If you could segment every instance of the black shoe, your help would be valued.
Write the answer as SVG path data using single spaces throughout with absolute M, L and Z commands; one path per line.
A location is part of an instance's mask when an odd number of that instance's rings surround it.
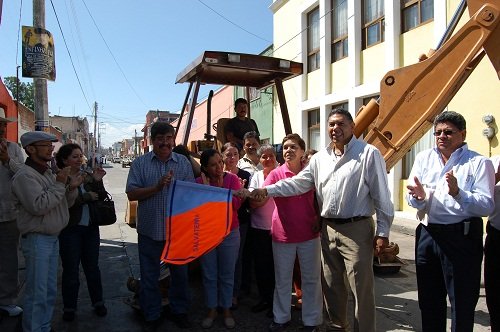
M 270 303 L 262 300 L 263 301 L 261 301 L 255 305 L 251 307 L 251 311 L 254 313 L 258 313 L 270 308 L 271 307 L 272 307 Z
M 188 318 L 187 314 L 183 313 L 179 314 L 174 314 L 172 313 L 168 315 L 168 319 L 172 321 L 178 327 L 182 329 L 186 329 L 191 328 L 192 325 L 191 324 Z
M 289 326 L 290 322 L 290 321 L 283 323 L 277 323 L 273 321 L 269 327 L 269 332 L 274 332 L 285 331 L 285 329 Z
M 75 317 L 75 312 L 73 311 L 64 311 L 63 314 L 63 320 L 67 322 L 71 322 L 74 321 Z
M 156 332 L 158 328 L 161 324 L 163 320 L 163 319 L 161 316 L 160 318 L 150 321 L 145 321 L 143 324 L 143 331 L 146 332 Z
M 318 327 L 316 326 L 304 326 L 300 328 L 300 331 L 314 332 L 318 332 L 320 331 Z
M 97 316 L 102 317 L 107 315 L 107 308 L 103 305 L 105 304 L 100 304 L 102 305 L 98 305 L 94 306 L 94 311 Z

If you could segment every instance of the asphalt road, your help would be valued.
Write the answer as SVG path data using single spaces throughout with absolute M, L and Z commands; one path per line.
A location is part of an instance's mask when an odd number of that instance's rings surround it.
M 82 331 L 105 332 L 140 331 L 142 320 L 139 313 L 123 302 L 133 295 L 126 287 L 127 280 L 130 276 L 139 277 L 139 269 L 137 253 L 137 232 L 124 223 L 126 203 L 127 199 L 124 190 L 129 168 L 122 168 L 120 164 L 109 164 L 106 169 L 105 186 L 115 200 L 118 222 L 112 225 L 101 227 L 101 240 L 100 263 L 106 304 L 108 308 L 108 315 L 102 318 L 95 315 L 92 310 L 83 273 L 82 271 L 79 304 L 76 320 L 70 323 L 62 321 L 62 302 L 59 284 L 57 302 L 53 320 L 54 331 L 78 332 Z M 395 219 L 391 234 L 391 241 L 398 243 L 400 250 L 399 257 L 407 263 L 395 274 L 377 275 L 375 284 L 377 312 L 377 331 L 421 331 L 420 315 L 418 307 L 414 259 L 414 239 L 413 232 L 415 221 L 399 217 Z M 254 286 L 252 292 L 240 300 L 239 308 L 233 313 L 237 324 L 234 331 L 266 331 L 272 320 L 265 316 L 265 312 L 256 314 L 250 311 L 250 307 L 257 302 L 257 293 Z M 193 327 L 188 331 L 202 331 L 200 324 L 206 312 L 198 267 L 192 263 L 190 279 L 192 294 L 192 303 L 190 317 Z M 483 287 L 476 311 L 476 323 L 474 331 L 489 331 L 489 323 L 484 296 Z M 15 318 L 3 317 L 0 323 L 0 332 L 21 331 L 19 319 Z M 292 309 L 292 323 L 287 331 L 299 331 L 300 325 L 300 311 Z M 158 331 L 186 331 L 176 327 L 173 322 L 165 320 Z M 221 319 L 219 319 L 209 331 L 226 331 Z M 24 265 L 20 265 L 21 299 L 24 289 Z M 320 329 L 326 332 L 326 326 Z

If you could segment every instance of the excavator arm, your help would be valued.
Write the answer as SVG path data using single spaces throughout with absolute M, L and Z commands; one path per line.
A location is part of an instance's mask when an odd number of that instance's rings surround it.
M 359 137 L 372 123 L 373 125 L 364 140 L 377 147 L 381 152 L 386 162 L 387 170 L 391 169 L 432 126 L 434 117 L 441 112 L 455 95 L 486 53 L 500 78 L 500 0 L 466 0 L 471 16 L 469 21 L 435 52 L 419 63 L 390 71 L 382 79 L 380 85 L 380 103 L 373 99 L 366 106 L 362 107 L 355 121 L 355 135 Z

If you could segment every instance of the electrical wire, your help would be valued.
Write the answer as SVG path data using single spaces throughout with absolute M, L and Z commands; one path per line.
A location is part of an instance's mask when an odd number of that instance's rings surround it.
M 89 109 L 91 109 L 91 107 L 84 90 L 74 64 L 72 56 L 67 44 L 65 36 L 61 25 L 54 5 L 52 0 L 50 0 L 53 9 L 59 28 L 60 31 L 63 38 L 64 43 L 70 59 L 71 64 L 82 93 Z
M 122 68 L 118 62 L 116 58 L 103 35 L 100 30 L 99 26 L 97 24 L 86 3 L 85 0 L 81 0 L 84 5 L 98 32 L 100 36 L 107 48 L 114 61 L 124 78 L 131 89 L 136 96 L 139 100 L 146 108 L 150 108 L 143 100 L 135 89 L 130 82 Z
M 200 3 L 216 14 L 220 17 L 222 18 L 233 25 L 249 34 L 257 38 L 267 42 L 270 43 L 272 43 L 272 41 L 270 41 L 246 29 L 234 22 L 230 20 L 220 13 L 211 7 L 209 6 L 201 0 L 198 0 L 199 4 Z
M 16 69 L 19 65 L 18 58 L 19 58 L 18 53 L 19 55 L 19 40 L 21 33 L 20 34 L 21 28 L 21 18 L 22 14 L 23 0 L 21 0 L 20 3 L 19 13 L 18 28 L 17 36 L 16 51 Z

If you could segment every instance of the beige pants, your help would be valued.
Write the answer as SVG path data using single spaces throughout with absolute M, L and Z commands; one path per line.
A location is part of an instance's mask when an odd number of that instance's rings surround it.
M 357 331 L 368 332 L 375 331 L 375 307 L 373 266 L 373 253 L 374 223 L 372 217 L 351 223 L 343 224 L 337 224 L 330 222 L 323 222 L 321 237 L 323 268 L 323 289 L 326 307 L 329 317 L 331 330 L 346 331 Z M 355 317 L 354 326 L 351 328 L 347 318 L 348 293 L 352 290 L 355 302 Z

